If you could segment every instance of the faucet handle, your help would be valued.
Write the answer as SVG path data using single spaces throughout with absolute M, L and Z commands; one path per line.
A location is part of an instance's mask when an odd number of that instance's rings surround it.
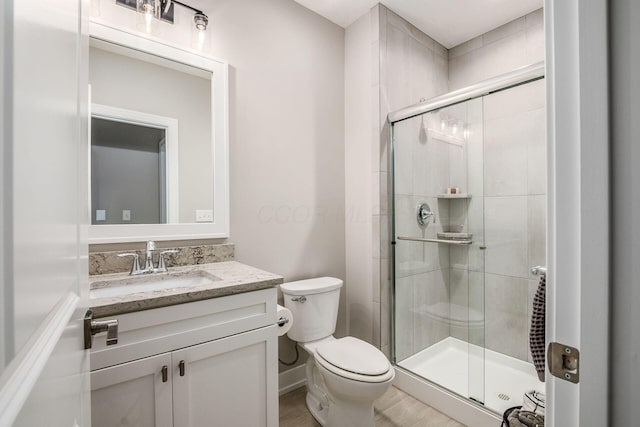
M 160 252 L 159 254 L 158 265 L 157 269 L 153 270 L 156 272 L 165 272 L 168 270 L 167 269 L 164 256 L 166 254 L 178 253 L 179 251 L 175 249 L 168 249 L 170 250 L 165 250 Z
M 154 271 L 153 257 L 153 253 L 156 249 L 156 244 L 154 241 L 150 240 L 146 242 L 146 252 L 145 267 L 145 271 L 150 272 Z
M 124 253 L 122 254 L 118 254 L 118 257 L 132 257 L 133 259 L 132 267 L 131 268 L 130 275 L 138 274 L 141 271 L 140 266 L 139 255 L 136 253 Z

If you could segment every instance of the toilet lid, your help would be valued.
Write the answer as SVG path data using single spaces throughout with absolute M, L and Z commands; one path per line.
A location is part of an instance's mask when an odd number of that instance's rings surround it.
M 391 366 L 386 357 L 376 348 L 366 342 L 353 337 L 345 337 L 322 344 L 316 348 L 316 354 L 329 363 L 343 370 L 362 375 L 373 376 L 377 376 L 382 375 L 388 372 Z
M 343 281 L 339 279 L 330 277 L 319 277 L 321 278 L 316 278 L 297 281 L 284 283 L 280 285 L 282 292 L 289 295 L 307 295 L 328 292 L 342 287 Z

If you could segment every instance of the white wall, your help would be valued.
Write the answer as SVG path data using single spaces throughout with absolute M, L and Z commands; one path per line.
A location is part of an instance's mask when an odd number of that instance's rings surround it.
M 345 223 L 346 280 L 349 285 L 347 289 L 347 323 L 349 334 L 369 342 L 373 341 L 373 313 L 372 260 L 372 218 L 370 210 L 372 206 L 372 180 L 377 177 L 372 172 L 372 142 L 375 134 L 374 125 L 371 115 L 372 91 L 376 88 L 372 73 L 372 55 L 377 53 L 377 26 L 371 23 L 373 13 L 369 11 L 346 29 L 345 36 L 345 206 L 346 210 Z
M 230 160 L 231 242 L 236 243 L 236 260 L 285 276 L 285 281 L 325 275 L 345 278 L 344 78 L 344 30 L 336 25 L 290 0 L 220 0 L 202 7 L 210 18 L 211 54 L 230 63 Z M 128 17 L 132 12 L 103 0 L 100 4 L 100 19 L 122 18 L 116 24 L 135 28 L 135 21 Z M 182 27 L 165 28 L 163 38 L 190 47 L 190 19 L 184 19 Z M 344 291 L 337 329 L 338 336 L 346 332 Z M 291 344 L 281 341 L 281 358 L 292 360 Z
M 449 90 L 453 91 L 524 66 L 539 62 L 544 60 L 544 40 L 543 9 L 535 11 L 457 46 L 449 50 Z

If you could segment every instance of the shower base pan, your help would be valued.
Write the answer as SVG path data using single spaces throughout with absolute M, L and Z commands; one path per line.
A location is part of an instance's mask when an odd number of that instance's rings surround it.
M 448 337 L 428 348 L 398 363 L 397 365 L 444 388 L 464 397 L 470 396 L 483 404 L 485 408 L 500 414 L 510 407 L 522 405 L 522 399 L 525 392 L 532 390 L 544 392 L 544 384 L 538 380 L 535 369 L 532 364 L 500 353 L 482 348 L 452 337 Z M 471 379 L 469 375 L 470 369 L 472 373 Z

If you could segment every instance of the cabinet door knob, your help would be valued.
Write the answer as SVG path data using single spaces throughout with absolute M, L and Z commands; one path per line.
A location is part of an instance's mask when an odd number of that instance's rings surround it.
M 167 382 L 168 380 L 168 366 L 164 365 L 161 370 L 162 380 L 162 382 Z
M 185 361 L 183 360 L 182 359 L 179 363 L 179 372 L 180 376 L 184 376 L 185 374 Z

